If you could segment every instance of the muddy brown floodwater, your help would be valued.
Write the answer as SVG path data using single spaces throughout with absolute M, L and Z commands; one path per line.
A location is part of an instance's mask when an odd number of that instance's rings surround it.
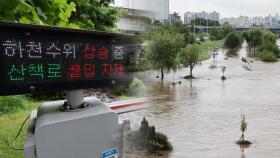
M 184 69 L 176 73 L 169 73 L 163 83 L 155 77 L 159 73 L 152 71 L 148 71 L 137 74 L 145 83 L 150 88 L 155 101 L 151 107 L 143 110 L 121 115 L 121 120 L 129 119 L 134 127 L 138 127 L 144 115 L 152 125 L 156 126 L 157 130 L 166 134 L 173 145 L 174 149 L 166 158 L 280 158 L 280 63 L 266 63 L 256 60 L 251 63 L 252 71 L 246 69 L 247 64 L 243 63 L 240 58 L 246 55 L 246 49 L 242 48 L 236 56 L 232 55 L 226 60 L 222 49 L 218 51 L 218 58 L 215 64 L 219 66 L 224 65 L 227 67 L 225 75 L 228 79 L 223 82 L 220 78 L 222 73 L 220 68 L 209 70 L 209 65 L 213 63 L 213 58 L 205 61 L 194 69 L 194 75 L 199 78 L 191 81 L 179 78 L 189 74 L 189 69 Z M 235 143 L 239 138 L 241 134 L 240 129 L 240 113 L 245 114 L 248 124 L 248 128 L 244 138 L 251 140 L 254 143 L 248 148 L 242 149 Z M 182 85 L 169 85 L 173 81 L 182 81 Z

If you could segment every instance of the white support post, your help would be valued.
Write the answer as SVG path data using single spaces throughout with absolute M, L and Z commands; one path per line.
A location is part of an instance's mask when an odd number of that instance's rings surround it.
M 74 90 L 68 91 L 66 92 L 67 98 L 67 105 L 73 110 L 80 108 L 80 107 L 84 102 L 83 90 L 79 89 L 80 90 Z

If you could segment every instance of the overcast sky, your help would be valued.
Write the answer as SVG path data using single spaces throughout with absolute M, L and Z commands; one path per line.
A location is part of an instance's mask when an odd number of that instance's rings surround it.
M 195 12 L 200 11 L 205 11 L 209 12 L 214 10 L 220 13 L 220 14 L 222 18 L 229 17 L 237 17 L 241 15 L 252 17 L 253 16 L 265 16 L 269 14 L 275 15 L 276 13 L 280 14 L 280 0 L 169 0 L 170 2 L 170 11 L 171 13 L 175 11 L 180 13 L 181 17 L 182 17 L 184 12 L 189 11 Z

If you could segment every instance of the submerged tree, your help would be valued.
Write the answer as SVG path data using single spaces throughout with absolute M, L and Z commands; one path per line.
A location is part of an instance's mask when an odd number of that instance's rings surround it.
M 241 114 L 241 124 L 240 129 L 242 133 L 241 137 L 240 137 L 239 141 L 245 141 L 245 137 L 244 134 L 247 128 L 247 123 L 245 119 L 245 115 L 243 114 Z
M 149 60 L 151 61 L 152 65 L 155 69 L 159 69 L 161 73 L 161 78 L 163 81 L 164 77 L 164 70 L 175 70 L 178 63 L 177 62 L 176 58 L 178 53 L 180 49 L 184 45 L 183 42 L 183 37 L 181 34 L 174 32 L 173 28 L 172 27 L 163 25 L 158 27 L 151 32 L 146 34 L 146 40 L 150 41 L 148 48 L 149 46 Z
M 222 73 L 223 74 L 221 78 L 222 80 L 226 80 L 226 77 L 224 75 L 226 71 L 226 66 L 223 66 L 221 67 Z
M 240 138 L 238 142 L 237 140 L 237 144 L 244 145 L 250 145 L 251 143 L 250 141 L 246 140 L 245 139 L 245 131 L 247 130 L 247 126 L 248 122 L 247 124 L 245 116 L 244 114 L 241 114 L 241 122 L 240 129 L 242 133 L 241 137 Z
M 188 45 L 184 48 L 182 50 L 180 54 L 180 59 L 182 64 L 190 68 L 190 75 L 185 77 L 188 78 L 194 78 L 193 75 L 193 68 L 198 64 L 199 60 L 199 46 L 196 44 L 192 45 Z
M 253 48 L 253 52 L 256 53 L 256 47 L 261 45 L 263 42 L 263 34 L 262 30 L 258 29 L 252 29 L 254 30 L 250 30 L 251 45 Z
M 241 38 L 237 32 L 231 32 L 233 33 L 229 33 L 226 38 L 224 44 L 225 48 L 229 49 L 230 52 L 235 52 L 239 47 L 240 49 L 240 47 L 242 43 Z
M 251 42 L 252 39 L 251 39 L 249 31 L 244 31 L 243 33 L 242 31 L 242 35 L 246 42 L 247 42 L 248 46 L 248 49 L 250 53 L 251 51 L 251 47 L 252 49 Z
M 279 56 L 280 52 L 280 51 L 276 43 L 277 39 L 277 36 L 275 34 L 268 30 L 263 30 L 263 41 L 262 46 L 261 44 L 258 48 L 258 52 L 262 52 L 263 55 L 266 52 L 271 52 L 275 55 L 275 59 Z
M 253 50 L 253 52 L 256 53 L 256 47 L 262 45 L 263 41 L 263 31 L 260 29 L 250 29 L 250 30 L 243 32 L 243 36 L 248 44 L 249 50 L 250 52 L 251 50 L 252 48 Z

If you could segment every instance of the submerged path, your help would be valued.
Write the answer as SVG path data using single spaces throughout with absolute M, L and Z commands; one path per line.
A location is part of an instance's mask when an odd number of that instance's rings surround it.
M 213 59 L 209 59 L 194 69 L 194 74 L 198 79 L 191 81 L 179 78 L 189 73 L 189 69 L 184 69 L 177 73 L 173 73 L 166 75 L 166 81 L 162 84 L 160 80 L 156 78 L 157 72 L 149 71 L 137 74 L 138 77 L 144 80 L 148 87 L 151 87 L 153 96 L 159 97 L 156 101 L 154 106 L 148 109 L 122 115 L 120 119 L 130 119 L 133 126 L 138 126 L 144 115 L 160 131 L 167 134 L 174 147 L 174 151 L 165 157 L 176 158 L 246 158 L 262 158 L 266 157 L 273 158 L 280 158 L 280 152 L 280 63 L 265 63 L 255 60 L 251 64 L 253 72 L 246 70 L 246 63 L 241 62 L 241 57 L 246 55 L 246 49 L 244 46 L 238 54 L 230 54 L 228 59 L 224 60 L 226 55 L 222 49 L 218 51 L 217 66 L 225 65 L 227 69 L 225 74 L 227 79 L 224 83 L 220 78 L 222 73 L 220 68 L 211 70 L 207 67 L 213 63 Z M 244 136 L 255 143 L 242 153 L 240 147 L 234 143 L 240 136 L 240 113 L 245 114 L 248 124 L 248 130 Z M 172 86 L 168 83 L 174 81 L 182 81 L 181 85 Z

